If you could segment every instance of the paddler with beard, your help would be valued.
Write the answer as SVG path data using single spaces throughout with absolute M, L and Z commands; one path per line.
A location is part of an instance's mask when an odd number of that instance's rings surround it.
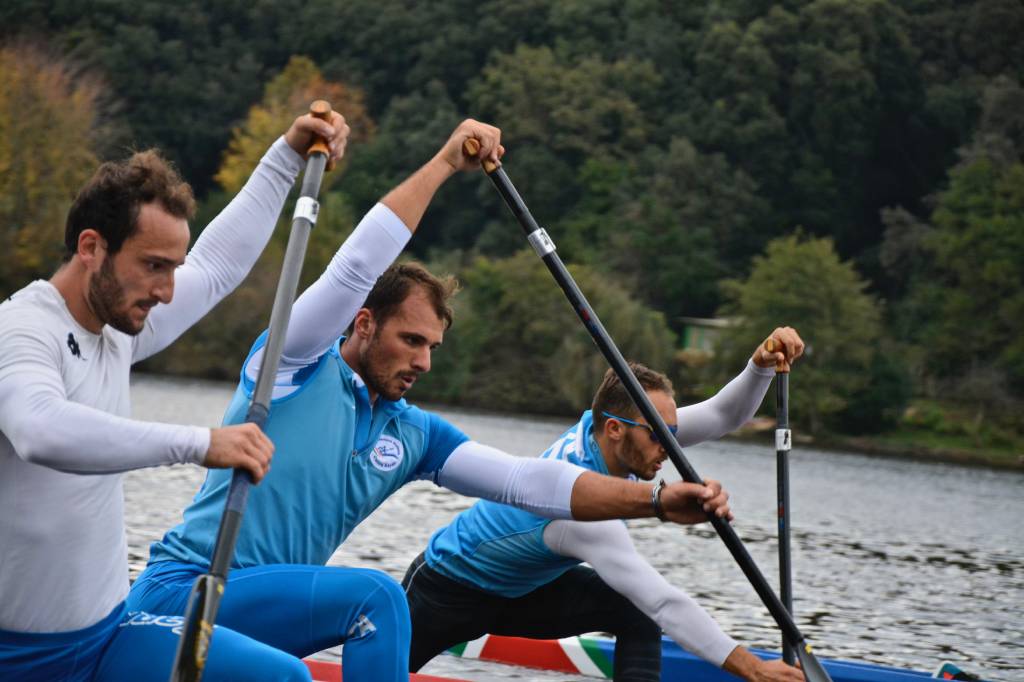
M 497 162 L 502 152 L 499 129 L 470 119 L 459 125 L 435 156 L 374 206 L 346 240 L 325 271 L 294 303 L 266 430 L 277 446 L 273 472 L 250 494 L 217 622 L 301 657 L 342 643 L 345 680 L 408 680 L 409 616 L 404 593 L 397 581 L 379 570 L 324 565 L 355 527 L 404 484 L 424 479 L 459 493 L 510 504 L 550 518 L 589 520 L 654 516 L 659 508 L 670 521 L 689 523 L 705 521 L 704 508 L 728 517 L 727 496 L 718 484 L 672 484 L 653 498 L 654 485 L 599 475 L 567 462 L 516 457 L 473 441 L 441 417 L 408 404 L 403 397 L 421 374 L 431 370 L 431 358 L 453 320 L 449 300 L 456 287 L 452 278 L 438 278 L 417 264 L 392 264 L 411 237 L 436 191 L 452 174 L 478 168 L 481 157 Z M 209 475 L 179 524 L 151 547 L 150 564 L 134 585 L 128 603 L 141 610 L 183 614 L 194 579 L 207 570 L 231 475 L 223 472 Z M 240 383 L 224 421 L 235 424 L 244 417 L 265 346 L 258 338 L 244 364 Z M 480 157 L 465 157 L 462 145 L 471 137 L 480 143 Z

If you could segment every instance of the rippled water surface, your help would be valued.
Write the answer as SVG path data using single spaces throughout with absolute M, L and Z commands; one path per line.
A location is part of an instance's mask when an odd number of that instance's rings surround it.
M 991 680 L 1024 680 L 1024 474 L 812 450 L 798 445 L 790 456 L 795 609 L 798 624 L 819 655 L 927 670 L 948 659 Z M 778 634 L 769 615 L 711 526 L 684 529 L 643 520 L 628 523 L 639 551 L 674 584 L 688 591 L 743 645 L 778 649 Z M 422 550 L 430 533 L 472 502 L 429 483 L 419 482 L 403 488 L 362 524 L 332 558 L 330 564 L 375 567 L 400 579 L 410 561 Z M 736 518 L 734 526 L 769 581 L 777 582 L 775 527 L 775 454 L 772 446 L 726 441 L 690 448 L 686 454 L 700 475 L 720 479 L 730 491 Z M 190 466 L 132 472 L 125 480 L 129 551 L 133 578 L 146 563 L 149 543 L 180 520 L 180 513 L 202 481 L 202 470 Z M 133 412 L 137 418 L 216 426 L 233 390 L 233 385 L 140 376 L 133 381 Z M 440 413 L 476 440 L 525 456 L 538 454 L 570 424 L 570 420 L 525 418 L 439 408 Z M 565 680 L 575 678 L 441 656 L 423 671 L 475 680 L 506 679 Z

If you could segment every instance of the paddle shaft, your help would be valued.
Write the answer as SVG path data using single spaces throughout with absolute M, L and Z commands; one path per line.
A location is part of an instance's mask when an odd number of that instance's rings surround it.
M 790 527 L 789 463 L 788 456 L 792 441 L 788 415 L 789 391 L 789 368 L 784 360 L 776 365 L 776 427 L 775 436 L 777 460 L 777 501 L 779 568 L 781 601 L 788 612 L 793 614 L 792 595 L 792 573 Z M 792 665 L 794 661 L 794 651 L 788 640 L 783 636 L 782 647 L 783 660 Z M 768 352 L 785 351 L 770 337 L 763 345 Z
M 776 429 L 775 434 L 777 461 L 778 538 L 779 552 L 779 569 L 781 601 L 786 610 L 792 615 L 792 568 L 790 546 L 790 518 L 789 471 L 788 454 L 791 447 L 791 434 L 788 417 L 788 399 L 789 373 L 780 364 L 777 368 L 776 379 Z M 783 660 L 792 665 L 795 659 L 793 649 L 789 641 L 783 636 L 782 648 Z M 768 351 L 773 351 L 772 339 L 765 344 Z
M 316 220 L 318 210 L 317 197 L 329 155 L 328 147 L 321 139 L 311 145 L 299 198 L 296 204 L 292 226 L 272 309 L 263 360 L 260 366 L 253 397 L 244 422 L 256 424 L 263 431 L 269 413 L 270 401 L 309 237 Z M 235 548 L 252 480 L 247 470 L 234 469 L 208 573 L 197 578 L 186 609 L 186 619 L 172 671 L 171 682 L 199 682 L 209 650 L 209 642 Z M 319 100 L 311 105 L 310 113 L 329 122 L 331 110 L 329 103 Z
M 503 169 L 486 159 L 483 164 L 486 173 L 525 232 L 529 242 L 546 265 L 598 347 L 617 375 L 685 481 L 700 484 L 704 482 L 686 459 L 679 444 L 672 435 L 600 321 L 555 251 L 555 245 L 545 231 L 537 223 Z M 728 522 L 710 513 L 708 518 L 766 606 L 787 639 L 798 652 L 805 674 L 813 682 L 831 679 L 817 661 L 789 613 L 774 593 L 733 528 Z M 463 149 L 470 156 L 476 156 L 479 150 L 475 140 L 468 140 Z

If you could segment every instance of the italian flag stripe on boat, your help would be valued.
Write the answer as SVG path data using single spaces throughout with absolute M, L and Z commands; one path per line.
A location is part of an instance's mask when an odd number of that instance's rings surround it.
M 572 637 L 559 640 L 540 640 L 512 637 L 485 635 L 479 639 L 451 648 L 449 652 L 460 657 L 487 660 L 543 669 L 579 674 L 608 679 L 612 678 L 612 663 L 594 640 L 584 637 Z

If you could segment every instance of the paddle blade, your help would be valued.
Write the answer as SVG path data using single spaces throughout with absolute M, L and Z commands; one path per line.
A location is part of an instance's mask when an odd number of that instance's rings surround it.
M 170 678 L 171 682 L 198 682 L 201 678 L 208 654 L 216 614 L 224 587 L 224 581 L 216 576 L 206 574 L 197 578 L 188 602 L 183 628 Z
M 795 646 L 796 654 L 805 677 L 808 682 L 832 682 L 829 675 L 821 664 L 811 651 L 810 647 L 806 642 L 802 641 Z

